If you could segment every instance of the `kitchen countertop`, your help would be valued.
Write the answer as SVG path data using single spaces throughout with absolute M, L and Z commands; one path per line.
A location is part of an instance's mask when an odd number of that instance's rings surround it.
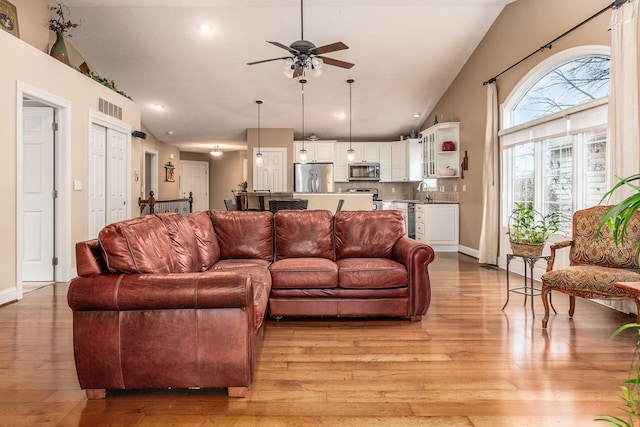
M 413 200 L 383 200 L 383 202 L 397 202 L 406 203 L 427 204 L 459 204 L 459 202 L 453 201 L 435 201 Z

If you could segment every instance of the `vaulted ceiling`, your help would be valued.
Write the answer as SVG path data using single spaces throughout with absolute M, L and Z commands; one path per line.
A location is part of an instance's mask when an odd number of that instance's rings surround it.
M 285 56 L 288 52 L 265 41 L 276 41 L 288 46 L 300 38 L 300 0 L 66 0 L 73 21 L 82 24 L 71 31 L 70 41 L 100 75 L 110 78 L 141 107 L 142 122 L 156 138 L 186 151 L 205 152 L 217 144 L 225 151 L 241 149 L 245 146 L 247 128 L 257 127 L 257 98 L 264 101 L 261 110 L 261 126 L 272 128 L 293 128 L 296 139 L 302 136 L 301 83 L 284 76 L 282 60 L 248 66 L 248 62 Z M 305 137 L 315 133 L 320 139 L 347 139 L 349 135 L 349 86 L 345 80 L 352 78 L 352 136 L 354 140 L 392 140 L 419 128 L 506 4 L 515 0 L 305 0 L 304 5 L 304 38 L 320 46 L 342 40 L 349 48 L 326 56 L 356 64 L 352 69 L 324 65 L 321 77 L 308 76 L 305 88 Z M 210 32 L 203 33 L 199 29 L 202 24 L 210 25 Z

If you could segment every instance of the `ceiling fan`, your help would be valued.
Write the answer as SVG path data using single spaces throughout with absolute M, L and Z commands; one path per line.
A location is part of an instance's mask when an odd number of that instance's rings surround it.
M 247 63 L 251 65 L 280 60 L 284 60 L 285 69 L 284 74 L 291 79 L 303 75 L 306 70 L 311 71 L 315 76 L 319 76 L 322 72 L 322 65 L 326 64 L 348 69 L 352 68 L 355 64 L 323 56 L 324 54 L 349 48 L 342 42 L 338 42 L 318 47 L 313 43 L 304 39 L 303 0 L 301 0 L 301 39 L 294 42 L 289 46 L 283 44 L 275 41 L 266 41 L 269 43 L 288 51 L 293 56 L 287 56 L 258 61 Z

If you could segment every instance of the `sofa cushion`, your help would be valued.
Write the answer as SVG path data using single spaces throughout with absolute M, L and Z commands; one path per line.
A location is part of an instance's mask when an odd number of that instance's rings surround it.
M 104 254 L 104 259 L 110 272 L 115 273 L 169 273 L 180 272 L 175 259 L 173 249 L 169 235 L 162 221 L 155 216 L 144 216 L 107 225 L 99 233 L 98 238 Z
M 274 262 L 269 268 L 271 275 L 273 288 L 293 288 L 304 289 L 311 288 L 322 289 L 335 288 L 338 284 L 338 268 L 335 262 L 324 258 L 289 258 Z
M 215 233 L 218 239 L 222 259 L 237 259 L 250 258 L 261 259 L 271 262 L 273 258 L 273 240 L 272 213 L 267 211 L 260 212 L 242 211 L 209 211 L 213 222 Z
M 197 238 L 192 226 L 192 222 L 185 216 L 177 213 L 165 213 L 156 215 L 164 224 L 168 233 L 172 246 L 179 271 L 183 273 L 199 272 L 202 271 L 202 266 Z
M 202 266 L 202 271 L 208 270 L 220 257 L 220 250 L 211 219 L 206 211 L 199 211 L 191 214 L 188 217 L 191 222 L 198 244 Z
M 613 285 L 618 282 L 636 282 L 640 281 L 640 271 L 636 270 L 620 268 L 615 268 L 587 265 L 582 265 L 578 266 L 568 266 L 552 270 L 543 274 L 541 279 L 545 285 L 555 289 L 591 293 L 595 297 L 599 296 L 610 297 L 623 297 L 634 298 L 636 297 L 632 294 Z
M 333 216 L 330 211 L 322 210 L 308 210 L 288 211 L 277 211 L 274 216 L 275 252 L 276 260 L 291 258 L 313 257 L 333 260 L 335 256 L 333 242 Z
M 248 273 L 251 277 L 253 293 L 254 319 L 254 327 L 259 328 L 264 320 L 268 306 L 268 300 L 272 285 L 272 279 L 268 269 L 269 263 L 263 260 L 256 259 L 250 260 L 239 259 L 241 260 L 221 260 L 214 264 L 210 271 L 218 271 L 235 272 L 240 271 L 244 273 Z
M 336 261 L 339 269 L 338 284 L 339 288 L 356 289 L 374 289 L 391 288 L 403 286 L 407 286 L 408 282 L 408 276 L 406 268 L 401 264 L 395 261 L 384 258 L 349 258 Z
M 404 235 L 404 222 L 401 211 L 393 210 L 386 211 L 338 211 L 334 216 L 334 226 L 336 259 L 353 258 L 390 258 L 396 241 Z

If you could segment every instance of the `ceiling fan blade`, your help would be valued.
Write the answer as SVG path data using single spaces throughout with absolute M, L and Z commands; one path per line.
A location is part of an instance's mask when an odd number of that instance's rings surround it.
M 338 42 L 334 43 L 318 47 L 316 47 L 310 50 L 310 53 L 317 54 L 319 55 L 337 51 L 342 50 L 348 49 L 349 47 L 345 44 L 342 42 Z
M 348 69 L 353 68 L 354 64 L 347 62 L 331 58 L 321 56 L 317 56 L 323 60 L 324 64 L 326 64 L 339 67 Z
M 246 64 L 248 65 L 253 65 L 268 62 L 279 60 L 284 60 L 290 58 L 289 56 L 285 56 L 285 57 L 274 58 L 265 60 L 250 62 Z
M 266 41 L 269 43 L 276 46 L 286 50 L 295 55 L 299 54 L 300 52 L 295 49 L 292 48 L 281 43 L 274 41 Z
M 293 78 L 296 78 L 302 75 L 303 73 L 303 67 L 298 66 L 295 70 L 293 76 Z

